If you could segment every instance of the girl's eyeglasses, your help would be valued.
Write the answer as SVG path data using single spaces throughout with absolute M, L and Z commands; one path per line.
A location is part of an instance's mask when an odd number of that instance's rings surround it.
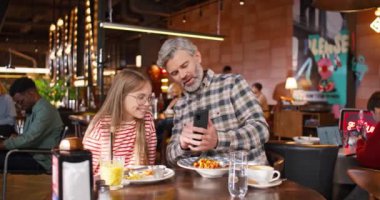
M 129 96 L 134 97 L 136 99 L 136 103 L 139 105 L 144 105 L 147 101 L 149 105 L 150 103 L 151 105 L 152 99 L 152 97 L 151 96 L 139 95 L 138 96 L 128 95 Z

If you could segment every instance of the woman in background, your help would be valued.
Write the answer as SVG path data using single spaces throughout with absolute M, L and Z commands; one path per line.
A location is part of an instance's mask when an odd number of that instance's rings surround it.
M 16 113 L 15 104 L 11 96 L 7 94 L 7 91 L 1 82 L 0 83 L 0 131 L 0 135 L 6 138 L 10 136 L 11 134 L 16 133 L 15 128 Z
M 83 141 L 84 148 L 90 150 L 93 155 L 93 167 L 94 175 L 99 174 L 99 161 L 103 158 L 109 157 L 110 153 L 110 147 L 111 137 L 113 140 L 113 146 L 112 151 L 114 156 L 124 156 L 125 160 L 124 166 L 133 165 L 153 165 L 155 161 L 156 147 L 156 136 L 154 123 L 152 113 L 150 112 L 152 88 L 150 81 L 146 76 L 134 70 L 125 69 L 117 74 L 112 84 L 105 101 L 99 111 L 94 117 L 86 131 Z
M 182 90 L 181 86 L 177 83 L 171 83 L 168 88 L 168 93 L 167 97 L 170 101 L 170 102 L 166 108 L 165 107 L 164 113 L 166 118 L 172 118 L 174 114 L 173 107 L 174 109 L 174 106 L 178 100 L 182 95 Z
M 255 95 L 263 111 L 265 119 L 268 120 L 270 116 L 270 112 L 266 97 L 265 96 L 261 91 L 262 91 L 262 84 L 258 82 L 257 82 L 253 84 L 252 85 L 252 91 Z

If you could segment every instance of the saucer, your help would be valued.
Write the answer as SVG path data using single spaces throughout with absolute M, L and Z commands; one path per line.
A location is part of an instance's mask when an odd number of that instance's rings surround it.
M 282 182 L 282 180 L 280 179 L 269 183 L 263 184 L 259 184 L 252 180 L 248 179 L 248 185 L 256 188 L 267 188 L 277 186 L 281 184 Z

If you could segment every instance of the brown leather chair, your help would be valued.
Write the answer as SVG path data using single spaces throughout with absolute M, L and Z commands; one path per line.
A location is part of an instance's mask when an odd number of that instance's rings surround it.
M 369 169 L 365 168 L 355 168 L 351 169 L 347 169 L 349 170 L 347 172 L 349 176 L 353 181 L 355 183 L 360 187 L 368 192 L 370 197 L 369 199 L 378 200 L 380 199 L 380 170 Z
M 284 163 L 284 157 L 281 156 L 281 155 L 268 150 L 268 151 L 265 152 L 269 163 L 274 169 L 280 171 L 280 173 L 283 173 Z
M 271 141 L 265 144 L 265 151 L 271 151 L 280 155 L 284 158 L 284 167 L 282 177 L 296 182 L 307 187 L 314 189 L 323 195 L 327 199 L 331 199 L 332 197 L 333 175 L 339 147 L 331 145 L 304 145 L 283 141 Z

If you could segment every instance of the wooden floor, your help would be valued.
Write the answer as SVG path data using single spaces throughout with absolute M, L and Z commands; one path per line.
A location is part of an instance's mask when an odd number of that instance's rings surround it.
M 45 200 L 51 199 L 51 175 L 14 175 L 10 174 L 8 177 L 6 199 L 9 200 L 21 200 L 19 199 L 28 200 Z M 1 178 L 0 185 L 1 190 L 0 191 L 1 194 L 0 199 L 2 198 L 2 179 L 3 177 L 1 173 L 0 178 Z

